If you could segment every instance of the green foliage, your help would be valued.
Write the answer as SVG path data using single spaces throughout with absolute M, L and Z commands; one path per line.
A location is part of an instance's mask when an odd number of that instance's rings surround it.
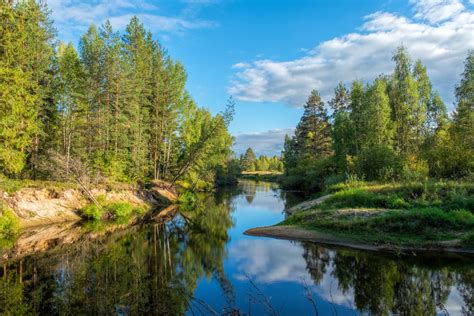
M 240 169 L 244 172 L 268 171 L 281 172 L 283 171 L 283 163 L 281 158 L 277 156 L 269 157 L 265 155 L 261 155 L 257 158 L 253 152 L 252 148 L 248 148 L 245 153 L 246 154 L 241 155 L 240 160 Z
M 357 173 L 361 178 L 365 178 L 367 180 L 376 180 L 387 181 L 395 179 L 399 177 L 400 171 L 403 167 L 402 161 L 391 148 L 384 145 L 375 145 L 372 147 L 367 147 L 363 149 L 356 159 L 356 167 Z
M 11 210 L 5 205 L 0 202 L 0 240 L 8 240 L 14 237 L 18 233 L 20 225 L 18 218 L 14 214 L 12 210 Z
M 430 207 L 435 207 L 447 210 L 454 210 L 463 209 L 474 213 L 474 187 L 472 184 L 451 182 L 421 182 L 384 184 L 380 185 L 361 182 L 335 185 L 329 190 L 336 193 L 318 207 L 322 209 L 348 208 L 355 207 L 383 208 L 394 209 L 402 209 Z
M 78 53 L 72 44 L 60 43 L 57 48 L 48 8 L 44 2 L 30 1 L 3 2 L 0 6 L 2 18 L 0 25 L 0 135 L 0 173 L 12 177 L 24 177 L 65 178 L 54 171 L 58 166 L 51 166 L 51 155 L 60 156 L 64 163 L 67 177 L 72 166 L 81 165 L 80 172 L 95 182 L 133 181 L 150 179 L 183 180 L 191 183 L 191 187 L 210 189 L 216 182 L 216 169 L 225 167 L 231 154 L 232 138 L 227 129 L 232 117 L 234 102 L 229 100 L 226 112 L 214 116 L 207 110 L 198 108 L 186 90 L 186 71 L 181 63 L 173 60 L 136 16 L 132 18 L 122 34 L 113 30 L 110 21 L 98 28 L 92 24 L 80 39 Z
M 80 212 L 81 216 L 86 219 L 93 220 L 98 220 L 102 219 L 103 215 L 104 215 L 103 212 L 97 205 L 93 204 L 89 204 L 81 209 Z
M 452 119 L 448 117 L 446 108 L 438 92 L 433 91 L 426 68 L 419 60 L 413 65 L 406 49 L 402 46 L 398 48 L 393 57 L 395 67 L 391 76 L 380 76 L 371 84 L 364 85 L 361 81 L 353 81 L 350 91 L 341 83 L 335 89 L 333 98 L 329 103 L 333 111 L 330 122 L 327 122 L 323 104 L 317 92 L 312 92 L 305 107 L 305 111 L 298 125 L 293 138 L 286 137 L 283 155 L 283 160 L 285 172 L 284 187 L 309 191 L 313 189 L 320 190 L 325 186 L 312 184 L 311 181 L 332 183 L 334 179 L 325 180 L 323 175 L 334 177 L 334 173 L 343 177 L 351 173 L 361 179 L 381 181 L 426 181 L 428 177 L 457 179 L 468 176 L 473 173 L 474 163 L 474 112 L 473 108 L 474 74 L 474 52 L 469 52 L 460 82 L 456 89 L 457 107 Z M 325 160 L 332 157 L 335 172 L 321 167 L 324 163 L 317 164 L 317 160 Z M 330 136 L 334 153 L 328 150 L 324 156 L 318 146 L 327 142 Z M 324 133 L 331 122 L 331 135 Z
M 116 203 L 111 203 L 109 204 L 105 207 L 106 211 L 110 213 L 113 217 L 118 218 L 123 217 L 127 217 L 131 216 L 134 212 L 134 208 L 131 204 L 124 202 L 114 202 Z
M 191 191 L 185 191 L 179 195 L 179 203 L 186 209 L 193 208 L 197 202 L 198 196 L 197 198 L 196 194 Z

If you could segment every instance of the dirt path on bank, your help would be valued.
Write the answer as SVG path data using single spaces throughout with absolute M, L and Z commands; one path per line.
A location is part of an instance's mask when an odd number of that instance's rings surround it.
M 378 245 L 366 244 L 342 239 L 327 233 L 320 232 L 313 230 L 309 230 L 293 226 L 268 226 L 249 229 L 243 233 L 246 235 L 275 238 L 289 240 L 306 241 L 323 244 L 346 247 L 360 250 L 393 252 L 398 253 L 403 252 L 407 253 L 428 252 L 444 252 L 468 254 L 474 254 L 474 249 L 465 249 L 446 246 L 422 246 L 418 247 L 410 246 L 382 245 Z

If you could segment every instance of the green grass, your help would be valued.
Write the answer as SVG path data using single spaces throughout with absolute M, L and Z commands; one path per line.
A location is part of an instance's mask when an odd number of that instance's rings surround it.
M 463 247 L 474 247 L 474 184 L 458 182 L 432 183 L 391 183 L 387 184 L 358 182 L 349 184 L 339 184 L 331 188 L 332 196 L 323 203 L 309 210 L 293 215 L 280 224 L 297 226 L 331 233 L 346 239 L 379 244 L 412 245 L 425 245 L 429 244 L 440 245 L 446 242 Z
M 80 211 L 81 217 L 85 218 L 84 219 L 97 221 L 102 219 L 104 215 L 104 212 L 97 205 L 93 204 L 89 204 L 81 209 Z
M 99 197 L 99 201 L 103 206 L 102 211 L 98 206 L 94 204 L 90 204 L 84 207 L 80 210 L 80 214 L 84 219 L 96 221 L 103 219 L 107 219 L 111 218 L 116 219 L 127 219 L 135 215 L 140 215 L 144 214 L 148 209 L 144 206 L 135 206 L 127 202 L 108 202 L 104 199 Z
M 352 207 L 365 207 L 378 208 L 401 209 L 418 208 L 435 207 L 447 210 L 465 209 L 474 213 L 474 184 L 450 182 L 448 183 L 439 183 L 379 184 L 359 183 L 355 186 L 343 185 L 337 185 L 330 188 L 329 192 L 335 192 L 332 197 L 319 206 L 320 209 Z

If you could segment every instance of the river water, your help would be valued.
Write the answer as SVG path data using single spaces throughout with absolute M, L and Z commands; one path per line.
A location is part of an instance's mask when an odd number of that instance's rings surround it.
M 324 246 L 312 243 L 246 236 L 242 233 L 248 228 L 274 224 L 284 219 L 283 209 L 299 199 L 279 190 L 275 184 L 243 181 L 234 189 L 203 197 L 190 206 L 181 209 L 175 217 L 165 222 L 117 226 L 85 225 L 65 228 L 56 240 L 48 240 L 44 250 L 24 252 L 22 256 L 4 261 L 0 274 L 0 314 L 97 315 L 109 314 L 128 315 L 370 315 L 474 315 L 474 257 L 440 254 L 401 256 Z M 62 240 L 80 229 L 82 235 L 69 245 Z M 19 239 L 33 238 L 25 233 Z

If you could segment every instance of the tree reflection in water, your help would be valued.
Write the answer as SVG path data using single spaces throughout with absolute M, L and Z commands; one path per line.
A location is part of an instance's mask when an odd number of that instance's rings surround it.
M 216 204 L 213 198 L 198 202 L 191 211 L 185 211 L 187 220 L 179 216 L 170 222 L 131 227 L 93 240 L 87 240 L 64 249 L 54 249 L 44 254 L 38 254 L 5 264 L 0 274 L 0 314 L 50 313 L 64 315 L 91 314 L 138 314 L 175 315 L 184 314 L 188 308 L 204 309 L 205 305 L 193 302 L 193 292 L 202 276 L 215 277 L 219 280 L 230 305 L 234 304 L 235 300 L 231 284 L 224 274 L 223 261 L 225 257 L 225 245 L 228 239 L 227 231 L 232 225 L 227 203 Z
M 337 282 L 339 290 L 345 295 L 352 289 L 354 305 L 358 311 L 374 315 L 433 315 L 438 312 L 447 314 L 445 305 L 451 292 L 455 289 L 459 292 L 464 302 L 462 309 L 463 314 L 472 316 L 473 304 L 474 274 L 472 270 L 472 258 L 452 256 L 450 261 L 445 258 L 441 261 L 439 257 L 406 257 L 400 258 L 378 253 L 365 252 L 342 249 L 332 250 L 312 243 L 302 243 L 304 250 L 304 255 L 307 265 L 307 270 L 315 284 L 320 284 L 327 270 L 331 270 L 331 275 Z
M 124 314 L 178 315 L 186 313 L 209 314 L 237 311 L 242 315 L 251 310 L 248 305 L 249 290 L 252 286 L 242 287 L 242 282 L 255 284 L 253 291 L 263 298 L 254 300 L 255 305 L 267 302 L 263 310 L 273 310 L 264 296 L 272 297 L 272 287 L 265 286 L 261 288 L 258 279 L 242 280 L 224 269 L 224 261 L 228 260 L 226 247 L 229 243 L 229 230 L 234 224 L 231 216 L 236 207 L 234 196 L 245 194 L 240 203 L 256 203 L 260 193 L 265 193 L 264 201 L 275 204 L 271 198 L 284 199 L 283 195 L 275 196 L 278 191 L 274 185 L 247 182 L 237 191 L 220 192 L 214 196 L 201 196 L 193 206 L 183 207 L 175 218 L 167 222 L 141 224 L 105 233 L 93 233 L 75 243 L 64 246 L 52 246 L 50 250 L 7 262 L 0 269 L 0 314 L 42 314 L 65 315 L 90 314 Z M 421 256 L 400 257 L 382 254 L 327 247 L 309 243 L 278 241 L 283 247 L 274 247 L 268 251 L 280 251 L 293 246 L 291 254 L 299 254 L 293 259 L 284 255 L 267 257 L 282 261 L 272 265 L 277 269 L 293 260 L 300 260 L 294 267 L 301 266 L 303 275 L 308 274 L 313 281 L 312 290 L 317 289 L 314 304 L 316 308 L 324 301 L 342 304 L 333 300 L 332 291 L 337 291 L 348 297 L 354 309 L 361 313 L 377 315 L 432 315 L 450 308 L 447 304 L 459 304 L 463 315 L 474 315 L 474 275 L 472 257 L 442 255 L 429 257 Z M 217 283 L 220 288 L 222 310 L 215 310 L 207 301 L 194 298 L 198 284 L 204 277 Z M 247 238 L 243 244 L 249 250 L 253 245 L 270 247 L 277 243 Z M 297 295 L 304 295 L 303 284 L 296 284 L 301 287 L 301 293 L 293 292 L 285 294 L 290 302 Z M 307 301 L 309 313 L 313 312 L 312 302 Z M 329 278 L 334 288 L 327 287 Z M 299 283 L 293 280 L 287 282 Z

